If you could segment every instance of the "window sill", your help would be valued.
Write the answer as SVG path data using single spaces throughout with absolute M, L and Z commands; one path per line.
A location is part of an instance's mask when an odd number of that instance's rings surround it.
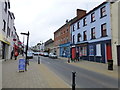
M 91 40 L 97 39 L 95 38 L 91 38 Z
M 109 35 L 104 35 L 106 36 L 101 36 L 101 38 L 106 37 Z
M 102 19 L 102 18 L 108 16 L 106 15 L 102 16 L 99 18 Z
M 87 26 L 87 24 L 85 25 L 83 25 L 83 27 Z
M 96 21 L 96 20 L 92 21 L 90 22 L 92 23 Z

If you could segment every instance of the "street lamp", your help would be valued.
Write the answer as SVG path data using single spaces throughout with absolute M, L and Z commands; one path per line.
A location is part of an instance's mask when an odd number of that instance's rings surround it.
M 30 34 L 28 30 L 28 33 L 20 33 L 23 35 L 27 35 L 27 41 L 26 50 L 25 55 L 26 53 L 25 65 L 25 71 L 27 71 L 27 56 L 28 46 L 29 36 Z

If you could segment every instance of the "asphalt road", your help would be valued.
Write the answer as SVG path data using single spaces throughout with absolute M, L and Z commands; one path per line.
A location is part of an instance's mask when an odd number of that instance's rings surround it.
M 104 75 L 94 72 L 90 71 L 87 70 L 79 67 L 77 67 L 67 63 L 67 61 L 63 60 L 56 59 L 52 59 L 47 57 L 40 56 L 41 63 L 45 65 L 53 72 L 62 79 L 71 87 L 72 85 L 72 72 L 76 72 L 76 88 L 118 88 L 118 80 Z M 38 56 L 35 56 L 32 61 L 36 62 L 37 64 L 38 60 Z

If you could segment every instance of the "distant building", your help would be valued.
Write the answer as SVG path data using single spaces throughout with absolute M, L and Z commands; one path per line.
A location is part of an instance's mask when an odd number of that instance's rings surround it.
M 52 53 L 54 53 L 54 41 L 51 39 L 50 39 L 46 41 L 45 44 L 45 52 Z
M 66 20 L 66 23 L 62 26 L 56 31 L 54 33 L 54 42 L 55 50 L 56 54 L 60 57 L 64 57 L 67 58 L 71 56 L 71 51 L 70 47 L 71 43 L 71 37 L 70 28 L 70 24 L 76 20 L 79 19 L 86 14 L 86 11 L 85 10 L 77 9 L 76 17 L 70 20 L 71 21 Z

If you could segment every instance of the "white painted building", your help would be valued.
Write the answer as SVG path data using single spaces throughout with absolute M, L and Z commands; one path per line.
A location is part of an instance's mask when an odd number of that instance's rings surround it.
M 17 39 L 16 44 L 17 46 L 18 44 L 19 38 L 16 32 L 14 25 L 14 20 L 15 18 L 13 13 L 9 11 L 10 7 L 10 3 L 9 0 L 4 0 L 0 1 L 0 59 L 6 59 L 4 60 L 10 59 L 11 54 L 11 50 L 12 51 L 14 46 L 14 42 L 13 39 L 15 39 L 16 36 L 16 41 Z
M 111 19 L 112 23 L 111 21 L 112 31 L 112 43 L 111 41 L 112 45 L 112 58 L 115 62 L 116 65 L 120 66 L 120 0 L 116 1 L 116 2 L 111 4 Z

